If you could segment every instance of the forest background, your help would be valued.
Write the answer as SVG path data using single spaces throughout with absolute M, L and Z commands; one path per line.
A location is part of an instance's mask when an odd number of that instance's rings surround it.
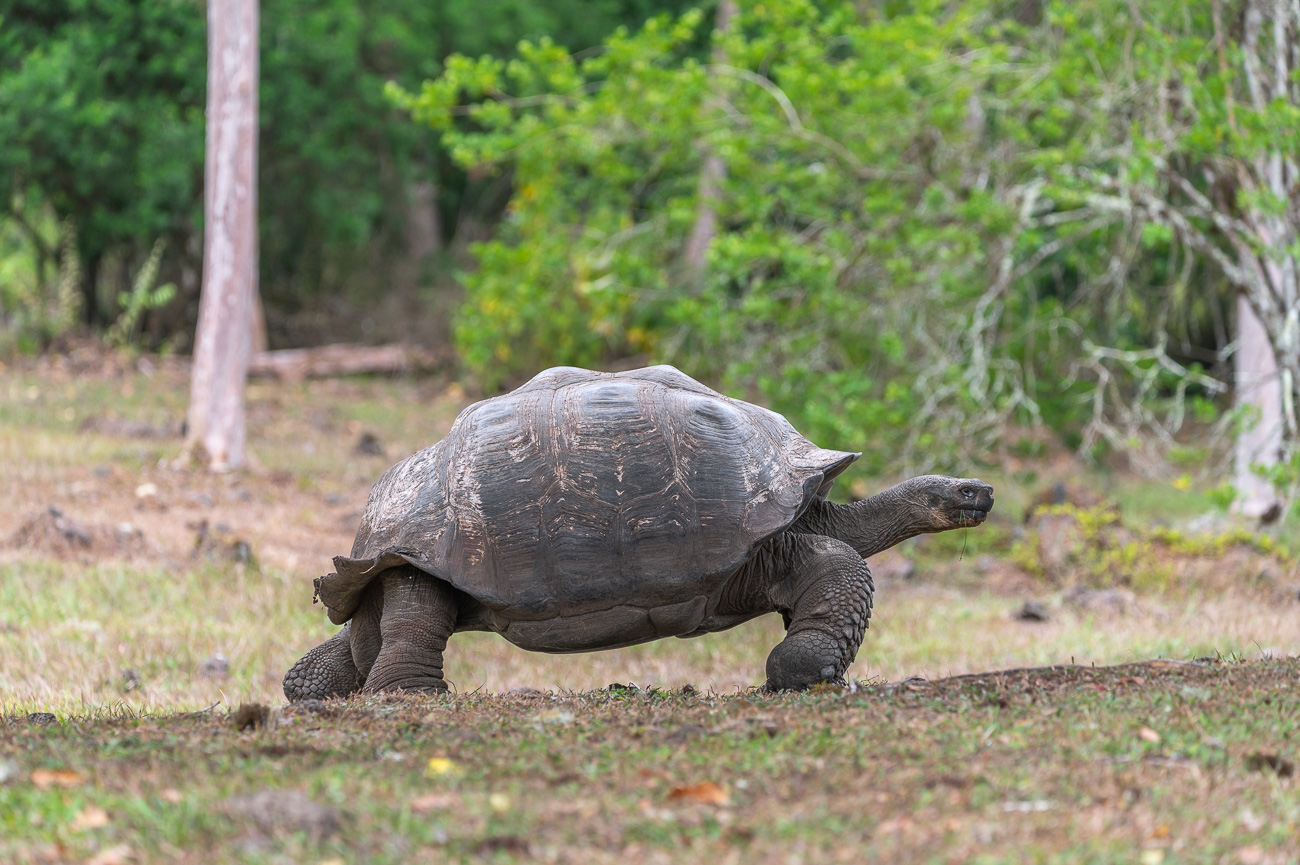
M 828 446 L 868 445 L 864 468 L 874 474 L 1041 454 L 1045 440 L 1143 472 L 1210 465 L 1219 501 L 1255 495 L 1254 516 L 1294 488 L 1297 245 L 1295 9 L 1254 0 L 1146 0 L 688 4 L 647 0 L 325 3 L 265 2 L 260 32 L 259 285 L 269 345 L 280 348 L 343 340 L 453 346 L 457 375 L 475 392 L 492 392 L 550 364 L 608 365 L 660 360 L 787 414 L 800 430 Z M 146 350 L 189 351 L 197 316 L 202 256 L 205 8 L 193 0 L 65 0 L 0 3 L 0 351 L 37 352 L 85 331 Z M 1231 478 L 1225 443 L 1263 427 Z

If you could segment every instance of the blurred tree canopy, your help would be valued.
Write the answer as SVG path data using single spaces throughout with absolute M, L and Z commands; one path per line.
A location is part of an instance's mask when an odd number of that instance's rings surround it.
M 49 240 L 29 219 L 31 198 L 49 205 L 60 220 L 72 220 L 83 275 L 84 311 L 90 323 L 103 323 L 97 288 L 106 255 L 116 251 L 143 262 L 158 237 L 173 236 L 194 218 L 202 186 L 204 46 L 202 9 L 191 2 L 91 2 L 87 0 L 14 0 L 0 4 L 0 202 L 25 227 L 43 267 L 54 262 Z
M 493 205 L 442 154 L 434 135 L 413 125 L 382 96 L 385 82 L 393 80 L 412 86 L 439 71 L 442 58 L 452 52 L 508 54 L 520 39 L 551 35 L 576 50 L 597 44 L 620 23 L 638 25 L 649 13 L 686 4 L 645 0 L 564 0 L 546 4 L 517 0 L 379 0 L 363 4 L 348 0 L 265 0 L 261 8 L 260 275 L 264 298 L 278 314 L 390 290 L 398 277 L 414 284 L 419 274 L 406 258 L 413 183 L 431 184 L 434 197 L 416 203 L 446 211 L 440 243 L 454 235 L 461 212 L 487 220 Z M 167 241 L 162 270 L 194 308 L 201 241 L 206 33 L 205 5 L 197 0 L 0 0 L 0 199 L 45 272 L 56 266 L 59 240 L 38 218 L 43 207 L 75 231 L 85 321 L 98 327 L 110 324 L 116 301 L 160 238 Z M 193 308 L 171 326 L 186 334 L 193 319 Z
M 638 32 L 620 31 L 596 54 L 575 55 L 546 40 L 522 46 L 517 59 L 449 57 L 444 74 L 414 94 L 395 90 L 393 97 L 436 130 L 457 162 L 474 171 L 510 170 L 516 191 L 497 237 L 480 245 L 456 335 L 465 360 L 491 384 L 554 362 L 591 364 L 636 354 L 665 359 L 764 400 L 831 447 L 864 440 L 901 441 L 916 466 L 997 447 L 1009 421 L 1046 422 L 1086 448 L 1172 445 L 1187 419 L 1215 420 L 1232 289 L 1207 247 L 1225 243 L 1204 215 L 1187 217 L 1205 228 L 1195 239 L 1170 221 L 1187 212 L 1171 185 L 1167 165 L 1200 166 L 1234 135 L 1242 151 L 1265 145 L 1240 130 L 1294 131 L 1295 106 L 1237 106 L 1235 134 L 1224 123 L 1225 95 L 1242 69 L 1233 34 L 1215 30 L 1216 14 L 1239 22 L 1250 2 L 1129 0 L 840 3 L 743 3 L 739 25 L 715 33 L 712 63 L 694 47 L 711 22 L 700 13 L 654 19 Z M 681 252 L 698 210 L 699 170 L 705 152 L 721 154 L 727 168 L 717 211 L 720 228 L 702 274 L 684 273 Z M 1211 183 L 1212 175 L 1188 171 L 1192 185 Z

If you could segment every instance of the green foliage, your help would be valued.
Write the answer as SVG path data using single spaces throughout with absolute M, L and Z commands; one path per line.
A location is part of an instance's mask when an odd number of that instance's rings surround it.
M 1167 591 L 1182 578 L 1184 564 L 1190 559 L 1219 560 L 1236 548 L 1274 560 L 1289 569 L 1296 562 L 1289 548 L 1268 535 L 1241 527 L 1215 532 L 1190 532 L 1159 525 L 1131 525 L 1124 522 L 1113 506 L 1080 507 L 1064 504 L 1041 507 L 1034 512 L 1034 526 L 1011 549 L 1011 560 L 1030 574 L 1060 583 L 1099 586 L 1129 586 L 1141 590 Z M 1214 570 L 1219 576 L 1236 582 L 1243 574 L 1222 574 L 1222 567 L 1216 564 Z
M 1237 495 L 1235 488 L 1231 484 L 1225 483 L 1212 488 L 1209 492 L 1209 496 L 1213 505 L 1220 510 L 1227 511 L 1235 500 Z
M 820 14 L 809 4 L 746 7 L 736 28 L 716 38 L 727 63 L 708 67 L 691 53 L 707 21 L 700 13 L 652 20 L 640 33 L 614 35 L 600 55 L 577 58 L 547 42 L 524 44 L 513 62 L 451 58 L 442 77 L 416 95 L 396 94 L 417 117 L 442 130 L 447 149 L 466 167 L 512 170 L 517 192 L 499 238 L 476 248 L 479 268 L 468 277 L 469 300 L 458 321 L 457 338 L 468 363 L 489 388 L 550 361 L 586 364 L 635 353 L 668 359 L 741 392 L 755 391 L 812 435 L 833 445 L 894 437 L 937 388 L 961 389 L 961 365 L 926 357 L 927 337 L 950 346 L 962 310 L 979 294 L 988 235 L 1012 218 L 1002 201 L 963 186 L 966 101 L 998 61 L 996 52 L 972 65 L 957 58 L 960 46 L 972 37 L 973 13 L 946 18 L 924 13 L 860 18 L 845 6 Z M 688 273 L 679 257 L 699 211 L 698 178 L 704 151 L 722 155 L 727 173 L 717 215 L 721 227 L 701 274 Z M 917 149 L 933 150 L 925 170 L 916 168 Z
M 79 318 L 81 299 L 78 289 L 80 274 L 80 261 L 76 251 L 75 230 L 70 222 L 58 227 L 50 213 L 42 208 L 26 207 L 24 215 L 25 230 L 20 230 L 14 221 L 0 221 L 0 357 L 12 352 L 34 353 L 75 328 Z M 47 262 L 34 255 L 28 232 L 34 233 L 44 247 L 57 252 L 57 261 Z
M 30 193 L 51 205 L 60 219 L 74 219 L 78 254 L 87 271 L 86 314 L 96 315 L 93 287 L 99 262 L 112 250 L 176 230 L 181 219 L 198 223 L 198 193 L 202 180 L 204 29 L 201 8 L 188 0 L 161 0 L 145 3 L 122 0 L 10 0 L 0 11 L 0 202 L 7 204 Z
M 565 44 L 577 50 L 595 44 L 620 23 L 636 24 L 657 8 L 678 8 L 682 3 L 644 0 L 576 0 L 543 4 L 515 0 L 378 0 L 373 3 L 292 1 L 262 4 L 260 44 L 260 282 L 271 311 L 291 312 L 351 288 L 369 295 L 390 285 L 406 253 L 410 186 L 422 180 L 434 185 L 451 231 L 460 212 L 488 220 L 492 206 L 442 154 L 431 134 L 411 124 L 385 101 L 382 90 L 389 80 L 412 86 L 439 71 L 441 58 L 453 51 L 506 53 L 522 38 L 563 32 Z M 197 271 L 202 221 L 206 47 L 205 5 L 189 0 L 8 0 L 0 3 L 0 202 L 40 199 L 76 224 L 85 314 L 92 324 L 107 325 L 117 316 L 116 295 L 132 291 L 128 275 L 144 267 L 156 239 L 166 239 L 168 251 L 158 267 L 173 279 L 183 266 Z
M 165 244 L 160 238 L 154 245 L 150 255 L 134 281 L 130 291 L 119 294 L 117 299 L 122 311 L 107 333 L 110 344 L 120 347 L 129 345 L 141 315 L 144 311 L 162 308 L 176 296 L 176 286 L 170 283 L 155 287 L 160 261 Z
M 790 415 L 805 432 L 835 447 L 901 443 L 913 465 L 943 464 L 992 446 L 1005 420 L 1045 421 L 1088 450 L 1119 447 L 1148 430 L 1176 431 L 1190 401 L 1199 420 L 1213 414 L 1218 383 L 1193 366 L 1171 362 L 1163 347 L 1175 339 L 1197 351 L 1222 303 L 1220 279 L 1198 294 L 1188 288 L 1199 272 L 1165 226 L 1091 215 L 1097 192 L 1077 170 L 1097 171 L 1114 163 L 1119 116 L 1159 94 L 1154 87 L 1118 104 L 1110 63 L 1131 69 L 1120 0 L 1051 6 L 1042 25 L 1021 26 L 996 3 L 894 4 L 864 10 L 847 3 L 742 4 L 740 19 L 725 33 L 712 33 L 712 64 L 695 48 L 711 28 L 701 13 L 653 19 L 639 33 L 618 32 L 599 54 L 570 54 L 547 40 L 521 44 L 516 59 L 449 57 L 442 75 L 416 94 L 390 87 L 394 100 L 437 131 L 456 162 L 477 173 L 510 173 L 515 193 L 497 238 L 480 245 L 455 334 L 470 369 L 491 389 L 549 363 L 593 364 L 633 355 L 667 360 Z M 682 261 L 687 239 L 707 203 L 719 225 L 702 270 Z M 707 155 L 720 156 L 726 171 L 717 201 L 701 201 L 700 172 Z M 1139 56 L 1152 71 L 1193 44 L 1186 40 Z M 868 452 L 867 470 L 885 470 L 884 455 Z M 1178 17 L 1156 9 L 1149 23 Z
M 1082 35 L 1059 58 L 1036 54 L 1039 66 L 1016 63 L 1033 38 L 990 4 L 904 4 L 866 13 L 845 4 L 742 4 L 741 19 L 726 34 L 713 33 L 716 64 L 702 64 L 693 48 L 709 26 L 702 14 L 657 18 L 635 34 L 616 34 L 598 55 L 574 56 L 546 41 L 522 44 L 516 60 L 450 58 L 442 75 L 414 94 L 391 87 L 393 99 L 436 130 L 457 162 L 479 172 L 511 172 L 516 192 L 498 237 L 480 246 L 455 334 L 468 365 L 488 389 L 552 363 L 596 364 L 629 355 L 668 360 L 736 392 L 761 398 L 828 446 L 867 446 L 866 471 L 886 471 L 884 447 L 902 445 L 911 464 L 942 465 L 991 445 L 1005 419 L 1044 420 L 1089 447 L 1099 447 L 1099 388 L 1108 402 L 1172 402 L 1180 419 L 1188 371 L 1151 355 L 1083 354 L 1092 345 L 1134 350 L 1158 340 L 1161 317 L 1150 313 L 1157 292 L 1139 279 L 1098 305 L 1089 273 L 1109 273 L 1127 236 L 1105 224 L 1084 231 L 1046 219 L 1079 195 L 1053 168 L 1076 163 L 1078 140 L 1093 117 L 1073 102 L 1093 49 Z M 722 157 L 726 175 L 714 209 L 719 228 L 700 272 L 682 262 L 682 250 L 703 206 L 698 179 L 707 153 Z M 1147 246 L 1165 255 L 1168 233 L 1149 228 Z

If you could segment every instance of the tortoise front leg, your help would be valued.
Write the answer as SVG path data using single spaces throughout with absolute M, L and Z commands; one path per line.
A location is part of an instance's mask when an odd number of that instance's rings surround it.
M 842 682 L 845 671 L 855 657 L 869 623 L 873 601 L 873 581 L 865 561 L 846 543 L 829 537 L 786 532 L 769 546 L 772 579 L 766 590 L 773 606 L 787 618 L 787 637 L 771 651 L 767 661 L 767 688 L 773 690 L 802 689 L 821 682 Z
M 350 625 L 346 625 L 332 637 L 311 650 L 290 668 L 283 682 L 283 690 L 286 697 L 292 702 L 310 699 L 322 699 L 354 693 L 360 686 L 361 678 L 354 664 L 350 642 Z
M 379 578 L 382 582 L 383 613 L 380 622 L 380 648 L 363 686 L 363 692 L 370 693 L 400 689 L 444 692 L 448 688 L 443 678 L 443 655 L 448 639 L 455 629 L 458 604 L 453 591 L 447 584 L 412 567 L 389 569 Z

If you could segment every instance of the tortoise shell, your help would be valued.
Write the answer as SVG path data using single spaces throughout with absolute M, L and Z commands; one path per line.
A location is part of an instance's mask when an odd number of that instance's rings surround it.
M 317 579 L 317 590 L 336 625 L 349 620 L 370 580 L 384 569 L 408 563 L 451 584 L 486 607 L 491 628 L 524 648 L 563 652 L 609 647 L 695 631 L 726 582 L 763 542 L 786 529 L 858 454 L 818 448 L 771 410 L 717 393 L 668 365 L 613 374 L 563 367 L 546 370 L 515 391 L 470 405 L 459 415 L 445 439 L 390 467 L 373 488 L 350 556 L 334 558 L 336 573 Z

